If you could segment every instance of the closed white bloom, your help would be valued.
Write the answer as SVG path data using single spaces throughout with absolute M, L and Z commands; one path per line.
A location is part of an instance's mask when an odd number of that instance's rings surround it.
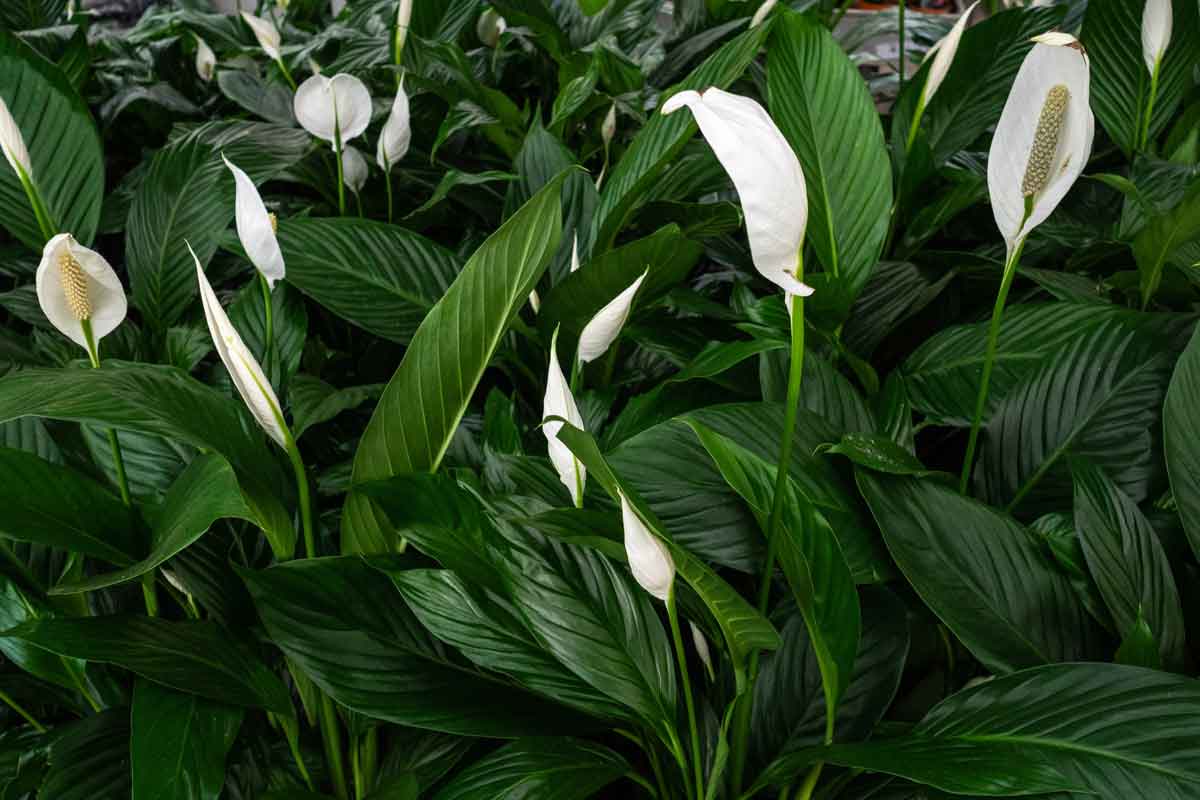
M 27 178 L 32 178 L 32 168 L 30 158 L 20 129 L 3 98 L 0 98 L 0 148 L 8 162 L 19 175 L 22 169 Z
M 268 212 L 254 183 L 246 173 L 223 156 L 224 162 L 234 176 L 236 188 L 235 217 L 239 239 L 250 261 L 266 280 L 270 288 L 274 287 L 275 282 L 285 277 L 285 265 L 277 239 L 274 219 Z
M 215 54 L 211 48 L 203 38 L 196 36 L 196 53 L 195 64 L 197 73 L 202 80 L 207 82 L 212 80 L 217 62 Z
M 218 354 L 229 373 L 234 386 L 255 419 L 271 439 L 285 449 L 289 437 L 284 426 L 280 403 L 270 383 L 258 362 L 248 348 L 222 308 L 194 251 L 187 245 L 194 258 L 202 304 L 209 330 Z
M 331 0 L 331 11 L 333 18 L 339 16 L 346 6 L 346 0 Z
M 1059 31 L 1049 31 L 1030 38 L 1032 42 L 1055 46 L 1072 46 L 1077 44 L 1077 39 L 1071 34 Z
M 299 86 L 294 99 L 294 110 L 297 120 L 311 135 L 335 145 L 335 134 L 339 129 L 343 144 L 361 135 L 370 123 L 372 108 L 370 95 L 365 85 L 356 77 L 343 73 L 330 78 L 320 74 L 314 74 Z
M 273 60 L 280 60 L 281 35 L 275 25 L 271 20 L 254 15 L 246 11 L 241 11 L 241 17 L 251 29 L 264 53 Z
M 45 244 L 35 280 L 39 305 L 50 323 L 64 335 L 82 347 L 88 349 L 82 322 L 89 321 L 98 351 L 99 341 L 118 327 L 126 317 L 128 302 L 119 278 L 103 256 L 77 242 L 71 234 L 60 233 Z
M 507 28 L 507 21 L 494 9 L 489 7 L 478 17 L 476 28 L 477 37 L 486 46 L 492 48 L 496 47 L 501 36 Z
M 685 106 L 691 110 L 702 133 L 735 185 L 743 208 L 754 265 L 761 274 L 791 295 L 810 296 L 813 290 L 796 277 L 808 214 L 805 177 L 794 151 L 762 106 L 752 99 L 735 95 L 713 87 L 702 92 L 682 91 L 668 99 L 662 108 L 662 114 L 670 114 Z
M 1141 35 L 1144 60 L 1151 75 L 1154 74 L 1169 44 L 1172 35 L 1173 15 L 1171 0 L 1147 0 L 1143 11 Z
M 360 192 L 367 180 L 369 167 L 365 157 L 360 151 L 350 145 L 343 148 L 342 158 L 343 178 L 346 187 L 356 194 Z
M 578 234 L 576 233 L 573 239 L 571 259 L 570 272 L 573 273 L 579 270 L 581 265 L 580 262 L 578 250 Z
M 933 61 L 929 70 L 927 78 L 921 92 L 920 105 L 925 106 L 934 95 L 950 70 L 963 34 L 971 16 L 980 1 L 977 0 L 963 12 L 950 31 L 929 50 L 926 58 L 932 57 Z
M 766 0 L 762 4 L 756 11 L 752 17 L 749 28 L 754 28 L 763 22 L 772 9 L 776 4 L 778 0 Z
M 615 135 L 617 118 L 616 113 L 616 105 L 614 102 L 610 107 L 601 126 L 601 134 L 603 143 L 607 146 L 611 143 Z
M 411 141 L 410 111 L 408 98 L 404 90 L 402 79 L 393 102 L 392 108 L 380 134 L 377 146 L 377 163 L 386 173 L 407 154 Z
M 987 167 L 989 193 L 996 224 L 1004 237 L 1010 254 L 1026 236 L 1052 213 L 1083 170 L 1091 153 L 1095 121 L 1089 105 L 1089 62 L 1072 36 L 1064 45 L 1046 44 L 1045 39 L 1034 45 L 1018 71 L 991 142 Z M 1031 213 L 1025 218 L 1026 197 L 1031 202 Z M 1065 34 L 1052 38 L 1060 42 Z
M 578 345 L 577 358 L 582 363 L 588 363 L 603 355 L 617 338 L 630 313 L 637 292 L 648 273 L 647 268 L 634 282 L 596 313 L 583 329 Z
M 714 669 L 710 649 L 706 638 L 701 630 L 695 623 L 689 622 L 690 630 L 694 646 L 700 659 L 711 676 L 714 672 Z
M 675 575 L 675 566 L 672 558 L 664 543 L 652 534 L 623 494 L 620 494 L 625 548 L 632 574 L 640 586 L 653 596 L 665 602 L 669 597 Z
M 540 312 L 540 296 L 535 288 L 530 293 L 528 299 L 534 313 L 536 314 Z
M 560 417 L 582 430 L 583 422 L 570 389 L 569 383 L 563 373 L 556 353 L 558 332 L 557 327 L 552 337 L 546 389 L 544 399 L 542 430 L 547 440 L 549 457 L 561 481 L 567 488 L 576 505 L 580 504 L 587 471 L 566 445 L 556 438 L 564 423 L 557 421 L 544 421 L 551 417 Z

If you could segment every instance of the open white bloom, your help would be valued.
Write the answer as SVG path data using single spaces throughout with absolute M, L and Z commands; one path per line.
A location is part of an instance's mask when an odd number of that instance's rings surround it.
M 89 322 L 98 351 L 99 341 L 118 327 L 126 317 L 128 302 L 119 278 L 103 256 L 77 242 L 71 234 L 61 233 L 50 239 L 45 245 L 35 278 L 37 297 L 43 313 L 56 329 L 83 348 L 88 349 L 83 323 Z
M 369 168 L 365 157 L 359 150 L 351 146 L 345 146 L 342 155 L 343 179 L 346 186 L 357 195 L 361 191 L 368 177 Z
M 1094 133 L 1094 118 L 1089 106 L 1089 60 L 1073 38 L 1060 33 L 1051 39 L 1065 44 L 1045 44 L 1046 37 L 1041 37 L 1026 57 L 1014 81 L 992 139 L 987 166 L 989 194 L 996 222 L 1006 242 L 1010 256 L 1024 237 L 1051 214 L 1083 170 L 1090 155 Z M 1030 209 L 1026 216 L 1027 197 Z
M 269 437 L 286 449 L 289 436 L 284 425 L 281 406 L 270 383 L 258 362 L 248 348 L 222 308 L 194 251 L 188 243 L 195 262 L 201 299 L 208 327 L 218 354 L 229 373 L 235 387 L 253 416 Z
M 277 61 L 281 59 L 280 47 L 281 43 L 281 35 L 272 20 L 257 16 L 246 11 L 241 11 L 241 17 L 251 29 L 264 53 L 270 58 Z
M 333 145 L 338 131 L 343 144 L 361 135 L 370 123 L 372 108 L 370 95 L 365 85 L 356 77 L 343 73 L 330 78 L 320 74 L 313 74 L 299 86 L 294 99 L 294 111 L 298 122 L 312 135 Z
M 495 48 L 501 36 L 507 28 L 507 21 L 494 9 L 489 7 L 478 17 L 476 28 L 477 37 L 483 44 L 490 48 Z
M 1147 0 L 1143 10 L 1141 36 L 1144 61 L 1151 75 L 1155 74 L 1172 37 L 1173 13 L 1171 0 Z
M 401 79 L 390 113 L 381 131 L 377 146 L 377 165 L 386 172 L 403 158 L 408 151 L 411 141 L 410 111 L 408 98 L 403 87 L 403 79 Z
M 648 273 L 648 267 L 637 279 L 596 313 L 584 328 L 580 336 L 577 353 L 577 357 L 580 363 L 588 363 L 603 355 L 617 338 L 630 313 L 637 292 Z
M 620 494 L 625 548 L 632 574 L 640 586 L 653 596 L 665 602 L 669 597 L 675 575 L 675 566 L 672 558 L 664 543 L 652 534 L 623 494 Z
M 778 0 L 765 0 L 759 8 L 755 12 L 749 24 L 749 28 L 754 28 L 763 22 L 772 9 L 776 4 Z
M 714 669 L 710 649 L 706 638 L 700 629 L 695 623 L 689 622 L 690 630 L 694 646 L 700 659 L 706 668 L 710 676 L 714 674 Z
M 217 62 L 215 54 L 211 48 L 203 38 L 196 36 L 196 51 L 195 64 L 198 76 L 204 81 L 208 82 L 212 80 Z
M 546 391 L 544 401 L 542 430 L 547 440 L 549 457 L 562 482 L 567 488 L 576 505 L 580 504 L 587 471 L 566 445 L 558 439 L 557 434 L 562 428 L 562 421 L 544 421 L 551 417 L 560 417 L 582 430 L 583 422 L 566 378 L 563 373 L 556 353 L 558 329 L 552 335 Z
M 926 58 L 934 58 L 922 89 L 919 103 L 923 108 L 934 95 L 944 80 L 949 71 L 954 59 L 963 34 L 971 16 L 980 1 L 977 0 L 962 13 L 949 32 L 928 51 Z
M 20 178 L 22 170 L 26 179 L 32 179 L 32 167 L 29 155 L 20 129 L 3 98 L 0 98 L 0 148 L 8 162 Z
M 752 99 L 732 94 L 714 87 L 699 93 L 689 90 L 680 92 L 668 99 L 662 108 L 662 114 L 670 114 L 685 106 L 691 110 L 702 133 L 735 185 L 743 208 L 754 265 L 763 276 L 791 295 L 808 296 L 814 291 L 796 276 L 808 217 L 806 182 L 798 159 L 786 139 L 762 106 Z
M 269 214 L 254 183 L 246 173 L 222 155 L 225 164 L 233 174 L 236 186 L 235 217 L 239 239 L 250 261 L 267 281 L 269 288 L 273 288 L 276 281 L 285 278 L 285 263 L 277 240 L 274 215 Z

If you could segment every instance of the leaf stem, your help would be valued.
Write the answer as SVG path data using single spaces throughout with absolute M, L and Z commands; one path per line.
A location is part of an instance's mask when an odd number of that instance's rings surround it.
M 389 224 L 393 223 L 394 219 L 393 204 L 393 190 L 390 172 L 390 168 L 385 171 L 385 182 L 387 202 L 387 219 Z
M 306 469 L 296 442 L 289 429 L 284 427 L 286 442 L 285 448 L 293 469 L 297 487 L 306 557 L 313 558 L 317 556 L 315 541 L 310 494 Z
M 276 62 L 289 85 L 294 92 L 298 89 L 297 84 L 282 58 L 282 57 L 276 59 Z
M 340 124 L 335 124 L 335 150 L 337 185 L 339 216 L 345 216 L 345 191 L 342 159 L 343 153 L 343 144 L 340 131 Z
M 1144 151 L 1149 145 L 1149 132 L 1156 98 L 1161 62 L 1161 58 L 1156 64 L 1151 76 L 1151 83 L 1149 95 L 1143 118 L 1135 145 L 1136 149 Z
M 811 769 L 807 775 L 796 796 L 796 800 L 811 800 L 812 795 L 823 769 L 823 762 L 817 762 Z
M 349 800 L 345 768 L 341 746 L 340 728 L 336 711 L 329 696 L 322 691 L 321 698 L 320 718 L 321 732 L 326 758 L 329 765 L 331 780 L 338 800 Z
M 899 92 L 903 91 L 905 80 L 906 55 L 905 20 L 906 4 L 906 0 L 899 0 L 897 8 L 898 10 L 898 70 Z
M 299 721 L 297 720 L 290 724 L 285 720 L 281 721 L 293 760 L 309 791 L 315 791 L 315 786 L 304 762 L 302 754 L 299 748 Z
M 705 798 L 703 762 L 701 756 L 700 738 L 685 651 L 683 643 L 673 584 L 666 603 L 669 622 L 674 643 L 676 657 L 681 678 L 690 731 L 695 793 L 697 800 Z
M 6 692 L 0 690 L 0 699 L 6 704 L 15 712 L 26 720 L 40 734 L 46 733 L 47 729 L 29 712 L 25 709 Z
M 265 276 L 259 271 L 258 276 L 264 304 L 265 324 L 265 335 L 262 362 L 264 372 L 268 371 L 269 361 L 273 346 L 273 308 L 271 290 L 268 282 Z M 268 372 L 268 381 L 271 379 Z

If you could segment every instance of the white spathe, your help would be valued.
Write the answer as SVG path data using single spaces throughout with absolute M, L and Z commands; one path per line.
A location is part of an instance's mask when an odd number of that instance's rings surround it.
M 1172 36 L 1173 14 L 1171 0 L 1147 0 L 1143 12 L 1141 34 L 1143 57 L 1150 74 L 1154 75 L 1169 44 Z
M 625 548 L 632 574 L 640 586 L 653 596 L 665 602 L 669 598 L 675 575 L 675 566 L 672 558 L 664 543 L 651 533 L 636 511 L 631 506 L 622 492 L 620 498 Z
M 0 97 L 0 146 L 7 161 L 18 174 L 23 170 L 27 178 L 32 178 L 33 173 L 29 154 L 19 126 L 10 111 L 6 102 Z
M 962 36 L 972 14 L 980 2 L 977 0 L 964 11 L 949 32 L 930 49 L 926 56 L 934 58 L 921 93 L 920 105 L 925 106 L 934 95 L 944 80 L 951 67 L 961 41 Z
M 586 480 L 586 470 L 566 445 L 556 436 L 564 424 L 558 420 L 546 421 L 550 417 L 559 417 L 582 430 L 583 422 L 556 353 L 558 331 L 556 327 L 551 343 L 547 381 L 544 399 L 542 430 L 547 440 L 549 457 L 561 481 L 569 491 L 573 501 L 577 505 L 581 502 L 582 490 Z
M 399 0 L 397 12 L 396 25 L 396 42 L 398 47 L 402 49 L 408 34 L 413 8 L 413 0 Z
M 588 363 L 603 355 L 616 339 L 628 318 L 637 292 L 648 273 L 648 267 L 638 278 L 596 313 L 581 332 L 577 352 L 577 359 L 582 363 Z
M 612 103 L 601 125 L 601 132 L 602 140 L 606 147 L 611 144 L 616 132 L 617 114 L 617 108 L 615 103 Z
M 573 238 L 570 269 L 570 272 L 573 273 L 579 270 L 581 265 L 579 257 L 578 246 L 578 233 L 576 233 Z
M 694 646 L 701 661 L 711 676 L 714 672 L 714 668 L 710 650 L 707 640 L 700 628 L 693 622 L 689 622 L 690 630 Z
M 128 306 L 127 298 L 119 277 L 103 256 L 77 242 L 71 234 L 61 232 L 46 243 L 36 274 L 35 283 L 39 305 L 50 323 L 65 336 L 84 348 L 88 347 L 81 321 L 73 310 L 65 290 L 61 272 L 63 261 L 70 256 L 79 267 L 85 280 L 93 337 L 98 349 L 100 340 L 117 328 L 126 317 Z
M 272 440 L 286 449 L 289 436 L 284 425 L 280 403 L 267 377 L 222 308 L 209 282 L 199 261 L 189 243 L 188 247 L 195 262 L 200 295 L 209 331 L 218 354 L 230 375 L 234 386 L 254 418 Z
M 250 261 L 267 281 L 269 288 L 273 288 L 276 281 L 285 278 L 285 265 L 272 220 L 254 183 L 246 173 L 222 155 L 224 162 L 234 176 L 236 188 L 235 218 L 239 239 Z
M 806 181 L 798 159 L 786 139 L 762 106 L 752 99 L 732 94 L 714 87 L 699 93 L 687 89 L 668 99 L 662 108 L 662 114 L 670 114 L 685 106 L 691 110 L 702 133 L 735 185 L 743 208 L 754 266 L 763 276 L 791 295 L 808 296 L 814 291 L 796 277 L 808 216 Z
M 749 24 L 749 28 L 754 28 L 761 24 L 776 4 L 778 0 L 765 0 L 754 13 Z
M 351 146 L 344 146 L 342 156 L 343 179 L 346 186 L 357 195 L 361 191 L 367 180 L 369 168 L 365 156 L 357 149 Z
M 301 84 L 296 92 L 293 105 L 297 120 L 310 134 L 333 145 L 339 128 L 343 144 L 361 135 L 370 123 L 372 108 L 370 95 L 365 85 L 356 77 L 343 73 L 330 78 L 320 74 L 313 74 Z
M 196 36 L 196 53 L 195 64 L 198 76 L 204 81 L 208 82 L 212 80 L 217 62 L 215 53 L 203 38 Z
M 331 13 L 334 18 L 338 17 L 347 5 L 347 0 L 331 0 Z
M 408 98 L 403 86 L 402 78 L 388 117 L 381 131 L 377 146 L 377 163 L 386 173 L 407 154 L 411 141 L 410 111 Z
M 477 37 L 483 44 L 490 48 L 495 48 L 501 36 L 507 28 L 507 21 L 494 9 L 489 6 L 480 16 L 477 21 L 476 28 Z
M 1076 47 L 1075 38 L 1059 34 L 1052 37 L 1043 36 L 1028 53 L 1015 78 L 991 142 L 987 166 L 989 195 L 996 223 L 1005 240 L 1010 255 L 1021 241 L 1053 212 L 1085 167 L 1091 152 L 1095 122 L 1089 104 L 1089 65 L 1087 55 Z M 1046 184 L 1033 197 L 1032 212 L 1024 222 L 1025 206 L 1022 183 L 1029 161 L 1040 116 L 1049 91 L 1057 85 L 1066 86 L 1068 93 L 1067 105 Z M 1064 43 L 1047 45 L 1046 38 Z
M 281 35 L 272 20 L 257 16 L 246 11 L 241 11 L 241 17 L 251 29 L 261 48 L 267 56 L 276 61 L 281 60 Z

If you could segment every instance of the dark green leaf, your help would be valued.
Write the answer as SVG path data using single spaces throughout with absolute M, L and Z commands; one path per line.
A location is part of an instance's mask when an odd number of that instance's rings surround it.
M 1196 413 L 1200 406 L 1200 328 L 1193 334 L 1184 352 L 1176 363 L 1163 408 L 1163 439 L 1166 462 L 1175 501 L 1179 509 L 1183 527 L 1193 552 L 1200 557 L 1200 414 Z
M 39 798 L 59 800 L 128 800 L 130 796 L 130 722 L 128 709 L 116 707 L 67 725 L 50 747 L 47 772 L 39 791 Z
M 531 800 L 585 800 L 626 773 L 630 768 L 622 757 L 602 745 L 571 738 L 544 739 L 530 738 L 509 744 L 465 770 L 438 791 L 432 800 L 508 800 L 517 796 Z

